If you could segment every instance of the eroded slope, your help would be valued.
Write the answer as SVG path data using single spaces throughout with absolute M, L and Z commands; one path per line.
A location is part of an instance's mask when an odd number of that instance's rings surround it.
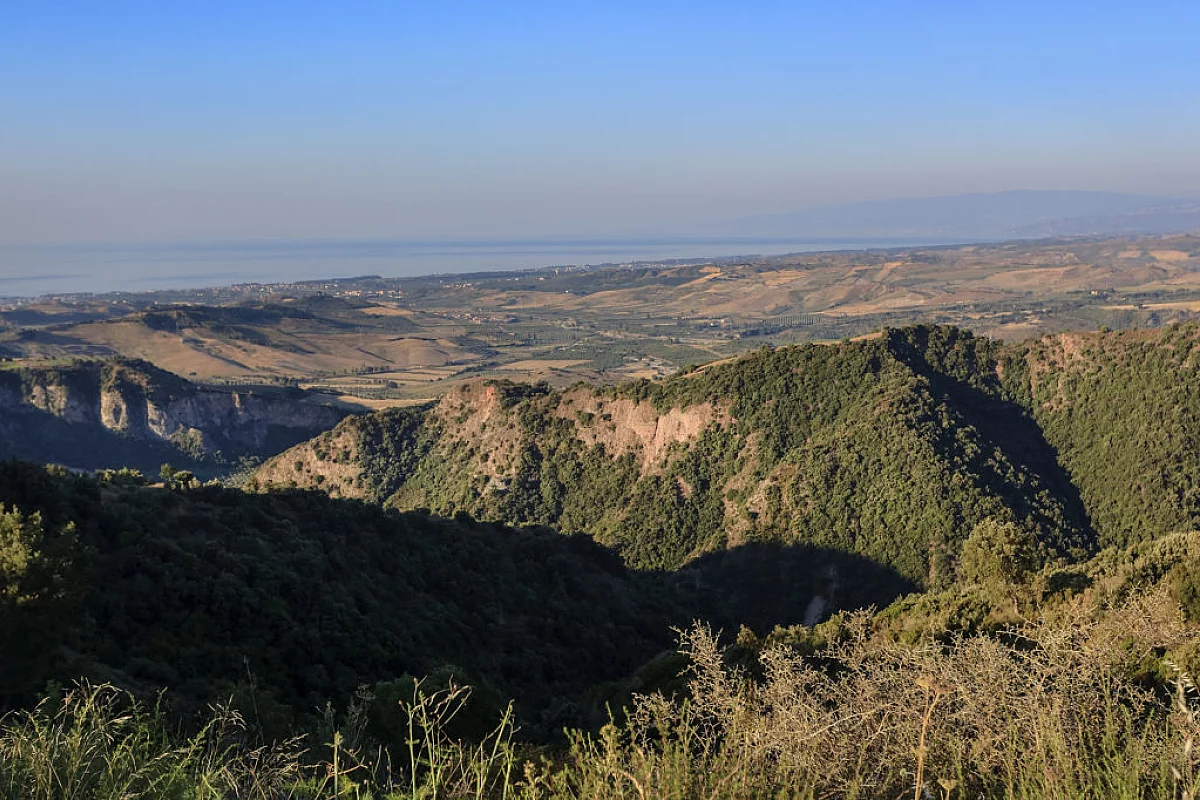
M 1010 398 L 996 371 L 996 344 L 949 328 L 913 328 L 856 343 L 764 350 L 660 383 L 641 382 L 604 390 L 578 386 L 563 392 L 506 382 L 479 382 L 456 390 L 428 410 L 398 412 L 347 421 L 332 432 L 273 459 L 257 476 L 263 485 L 323 488 L 334 495 L 371 498 L 401 509 L 426 508 L 447 515 L 461 510 L 480 518 L 584 532 L 617 549 L 634 566 L 672 569 L 709 552 L 754 541 L 812 544 L 866 556 L 894 567 L 911 579 L 937 582 L 937 564 L 951 557 L 972 526 L 988 518 L 1016 522 L 1038 532 L 1049 553 L 1085 552 L 1091 545 L 1086 515 L 1026 410 Z

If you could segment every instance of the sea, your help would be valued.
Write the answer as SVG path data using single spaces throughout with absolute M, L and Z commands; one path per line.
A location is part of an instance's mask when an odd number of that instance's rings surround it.
M 953 244 L 957 241 L 921 239 L 862 239 L 854 241 L 826 239 L 682 238 L 598 238 L 590 239 L 484 239 L 456 240 L 373 239 L 267 240 L 117 244 L 0 245 L 0 297 L 12 298 L 54 295 L 210 288 L 241 283 L 276 283 L 367 275 L 398 277 L 571 266 L 642 263 L 655 264 L 673 260 L 770 256 L 795 253 Z

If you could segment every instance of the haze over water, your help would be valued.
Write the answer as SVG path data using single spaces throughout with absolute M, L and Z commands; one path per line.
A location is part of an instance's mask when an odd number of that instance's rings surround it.
M 841 241 L 833 239 L 663 238 L 594 239 L 390 240 L 286 240 L 204 243 L 9 246 L 0 248 L 0 297 L 24 297 L 54 294 L 214 287 L 236 283 L 272 283 L 373 274 L 385 277 L 407 277 L 447 273 L 693 259 L 939 244 L 951 242 L 926 239 Z
M 0 246 L 63 245 L 72 254 L 2 254 L 3 293 L 152 285 L 126 265 L 152 263 L 166 284 L 282 278 L 342 273 L 384 273 L 728 254 L 725 246 L 636 247 L 515 245 L 498 253 L 352 255 L 318 250 L 270 255 L 221 250 L 227 242 L 550 239 L 673 233 L 727 235 L 709 223 L 865 201 L 1025 190 L 1084 190 L 1175 197 L 1200 196 L 1197 30 L 1200 4 L 1190 0 L 957 3 L 712 2 L 606 3 L 260 2 L 4 2 L 0 32 Z M 88 252 L 80 243 L 206 242 L 205 254 Z M 749 244 L 731 250 L 774 253 L 803 246 Z M 797 230 L 782 235 L 847 235 Z

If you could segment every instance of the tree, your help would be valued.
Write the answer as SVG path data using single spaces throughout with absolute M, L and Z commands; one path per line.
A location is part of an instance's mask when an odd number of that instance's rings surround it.
M 0 641 L 9 644 L 4 655 L 4 669 L 0 671 L 0 705 L 5 705 L 33 690 L 38 677 L 44 675 L 60 636 L 75 534 L 74 524 L 70 523 L 55 534 L 48 535 L 39 512 L 24 514 L 15 506 L 10 509 L 0 504 Z
M 177 470 L 168 463 L 163 463 L 160 469 L 160 476 L 166 489 L 181 490 L 197 487 L 199 483 L 193 472 L 186 470 Z
M 18 605 L 37 600 L 45 589 L 40 579 L 44 566 L 44 558 L 41 548 L 45 533 L 40 512 L 24 515 L 16 506 L 9 510 L 0 505 L 0 603 Z
M 975 526 L 963 545 L 959 563 L 959 577 L 969 582 L 1015 584 L 1023 583 L 1038 564 L 1038 542 L 1033 534 L 1011 522 L 1002 522 L 990 517 Z

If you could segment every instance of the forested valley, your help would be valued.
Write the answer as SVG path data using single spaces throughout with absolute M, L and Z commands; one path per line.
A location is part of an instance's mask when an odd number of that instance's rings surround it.
M 945 325 L 898 328 L 853 341 L 775 348 L 684 370 L 669 379 L 603 386 L 474 381 L 428 405 L 353 417 L 222 485 L 164 471 L 162 483 L 131 468 L 87 473 L 16 460 L 0 463 L 0 703 L 0 797 L 174 797 L 1190 797 L 1200 790 L 1200 697 L 1192 680 L 1200 671 L 1200 325 L 1184 324 L 1149 330 L 1061 334 L 1009 345 Z

